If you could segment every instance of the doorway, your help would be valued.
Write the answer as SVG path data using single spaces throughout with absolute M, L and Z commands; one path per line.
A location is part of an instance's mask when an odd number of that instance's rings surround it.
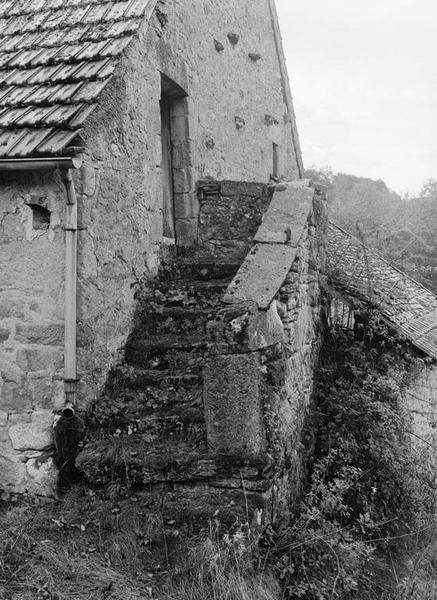
M 191 180 L 191 152 L 189 132 L 189 124 L 188 101 L 187 93 L 177 84 L 161 72 L 161 91 L 160 104 L 161 126 L 162 160 L 161 164 L 163 201 L 162 207 L 164 243 L 171 244 L 185 245 L 187 240 L 187 218 L 191 218 L 189 212 L 190 206 L 189 199 L 194 192 Z
M 163 202 L 162 206 L 163 222 L 163 236 L 170 242 L 175 242 L 175 218 L 174 195 L 173 156 L 172 138 L 171 117 L 172 101 L 170 97 L 162 91 L 160 102 L 161 124 L 162 160 L 161 166 L 162 174 L 162 184 Z

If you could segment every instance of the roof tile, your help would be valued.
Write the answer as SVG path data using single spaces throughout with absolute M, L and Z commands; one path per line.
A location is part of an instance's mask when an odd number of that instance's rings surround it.
M 52 135 L 47 137 L 36 149 L 37 153 L 42 154 L 56 155 L 72 141 L 78 134 L 78 130 L 72 131 L 68 131 L 57 129 Z
M 109 81 L 109 77 L 108 79 L 96 81 L 89 81 L 81 85 L 82 86 L 72 98 L 73 102 L 82 102 L 89 103 L 96 100 L 101 92 Z
M 147 7 L 149 15 L 157 0 L 0 0 L 0 155 L 13 157 L 57 153 L 67 146 L 78 133 L 78 129 L 96 106 L 97 98 L 112 76 L 119 57 L 137 31 Z
M 392 327 L 407 338 L 411 343 L 435 359 L 437 359 L 437 339 L 435 335 L 437 328 L 437 297 L 429 290 L 390 264 L 345 231 L 331 223 L 328 229 L 328 254 L 327 267 L 333 286 L 342 294 L 349 297 L 355 297 L 371 307 L 376 308 Z

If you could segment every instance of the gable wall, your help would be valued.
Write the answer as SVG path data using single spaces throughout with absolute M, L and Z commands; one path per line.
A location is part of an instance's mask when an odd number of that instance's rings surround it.
M 79 322 L 85 337 L 85 347 L 79 351 L 81 377 L 86 382 L 81 395 L 85 403 L 97 392 L 129 331 L 134 306 L 131 285 L 145 270 L 151 276 L 156 270 L 162 250 L 162 190 L 160 118 L 161 71 L 189 93 L 178 114 L 173 115 L 172 125 L 181 140 L 174 149 L 176 206 L 175 210 L 178 244 L 189 245 L 197 241 L 199 214 L 196 181 L 206 177 L 244 181 L 268 181 L 273 165 L 273 140 L 280 145 L 279 173 L 289 180 L 298 177 L 298 168 L 291 133 L 291 124 L 284 98 L 268 0 L 238 2 L 205 0 L 181 0 L 157 3 L 160 11 L 148 26 L 144 25 L 136 42 L 131 45 L 117 70 L 115 77 L 102 96 L 99 109 L 89 118 L 84 136 L 89 150 L 78 178 L 80 231 L 79 238 Z M 233 31 L 241 37 L 234 47 L 226 36 Z M 262 57 L 256 63 L 248 57 L 248 53 L 258 53 Z M 224 51 L 217 52 L 214 39 L 223 43 Z M 245 125 L 238 130 L 235 117 L 245 120 Z

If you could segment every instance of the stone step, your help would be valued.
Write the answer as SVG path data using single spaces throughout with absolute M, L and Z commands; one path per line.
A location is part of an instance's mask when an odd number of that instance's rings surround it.
M 178 539 L 181 531 L 189 535 L 195 535 L 210 528 L 213 517 L 219 533 L 226 533 L 238 523 L 250 522 L 254 527 L 259 526 L 259 521 L 267 521 L 271 515 L 271 482 L 267 481 L 263 482 L 263 492 L 247 490 L 245 481 L 240 479 L 240 485 L 217 487 L 211 484 L 207 485 L 202 484 L 182 483 L 171 484 L 163 483 L 143 489 L 135 489 L 135 495 L 138 506 L 143 506 L 147 515 L 157 514 L 159 521 L 164 523 L 164 529 L 169 538 Z
M 179 371 L 174 369 L 164 370 L 144 369 L 125 364 L 114 368 L 111 373 L 110 382 L 111 389 L 116 393 L 122 390 L 145 390 L 149 388 L 170 389 L 178 389 L 182 388 L 188 390 L 202 384 L 202 371 L 186 373 L 183 369 Z
M 77 466 L 87 480 L 95 485 L 106 485 L 113 482 L 128 483 L 134 486 L 144 487 L 169 482 L 173 484 L 195 482 L 209 483 L 218 488 L 237 488 L 242 485 L 241 480 L 247 480 L 244 486 L 247 490 L 258 487 L 264 479 L 262 474 L 268 461 L 268 457 L 244 459 L 216 456 L 209 454 L 205 443 L 197 444 L 191 441 L 176 440 L 154 441 L 150 442 L 138 435 L 121 435 L 89 442 L 79 454 L 76 461 Z
M 168 280 L 177 278 L 184 279 L 188 279 L 204 281 L 216 279 L 232 279 L 235 274 L 241 266 L 241 262 L 229 261 L 224 260 L 219 262 L 215 259 L 201 259 L 197 261 L 192 257 L 186 258 L 179 258 L 174 268 L 168 272 L 164 272 L 159 276 L 163 280 Z
M 126 412 L 112 418 L 107 432 L 118 435 L 122 434 L 140 436 L 142 440 L 148 443 L 152 442 L 173 441 L 179 440 L 197 444 L 206 444 L 206 427 L 203 409 L 198 407 L 182 406 L 178 410 L 164 411 L 156 410 L 152 412 L 138 407 L 130 412 L 128 407 Z
M 147 442 L 139 436 L 125 436 L 111 437 L 88 444 L 77 457 L 76 464 L 87 480 L 96 485 L 106 485 L 113 482 L 130 483 L 131 485 L 142 486 L 164 482 L 187 481 L 199 481 L 214 477 L 218 471 L 214 461 L 207 457 L 206 445 L 196 445 L 183 441 Z
M 144 307 L 145 314 L 159 311 L 163 307 L 178 307 L 196 309 L 204 309 L 213 308 L 221 304 L 222 298 L 231 280 L 221 280 L 200 281 L 192 280 L 175 280 L 158 282 L 152 299 L 149 305 L 145 304 Z
M 172 335 L 166 335 L 146 340 L 140 339 L 131 339 L 126 346 L 125 356 L 125 360 L 127 364 L 141 367 L 147 369 L 162 370 L 175 369 L 179 370 L 183 369 L 188 373 L 195 372 L 199 370 L 203 361 L 203 355 L 210 344 L 205 337 L 184 337 Z
M 164 335 L 192 336 L 196 337 L 206 335 L 208 321 L 214 318 L 214 311 L 212 308 L 202 309 L 192 306 L 165 306 L 148 314 L 144 312 L 135 329 L 135 337 L 140 338 L 154 337 Z

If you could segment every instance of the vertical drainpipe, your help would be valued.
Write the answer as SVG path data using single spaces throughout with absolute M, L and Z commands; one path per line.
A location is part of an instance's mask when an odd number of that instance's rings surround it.
M 64 378 L 65 400 L 66 407 L 74 406 L 76 402 L 77 390 L 76 347 L 76 319 L 77 307 L 76 298 L 77 276 L 77 199 L 71 169 L 61 169 L 62 178 L 66 188 L 67 197 L 65 227 L 65 334 L 64 357 Z

